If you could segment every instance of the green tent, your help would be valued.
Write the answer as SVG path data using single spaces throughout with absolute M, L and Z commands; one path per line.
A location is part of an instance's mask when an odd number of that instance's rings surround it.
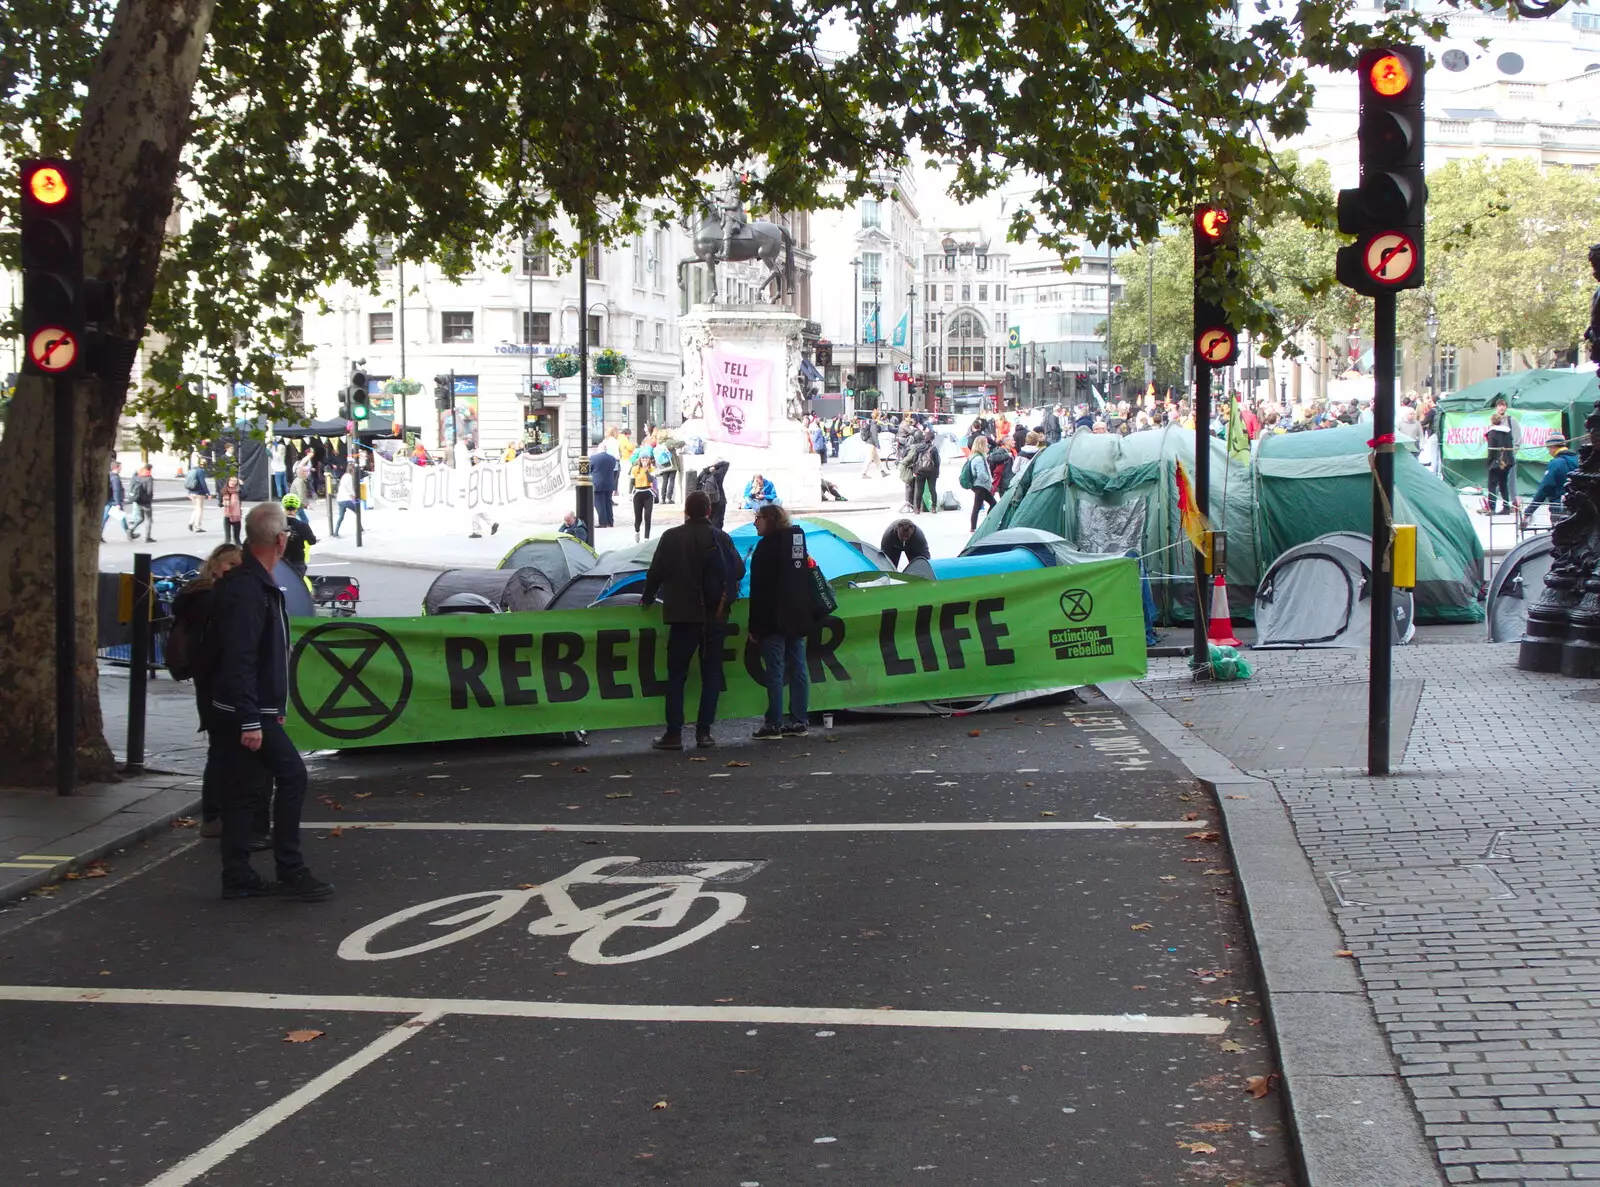
M 1175 474 L 1178 460 L 1193 479 L 1194 432 L 1168 427 L 1120 437 L 1079 432 L 1044 450 L 974 534 L 974 541 L 1003 528 L 1034 527 L 1057 533 L 1081 551 L 1104 552 L 1138 548 L 1144 558 L 1161 621 L 1169 625 L 1192 620 L 1194 554 L 1179 520 Z M 1365 426 L 1269 436 L 1258 443 L 1250 465 L 1231 460 L 1221 440 L 1211 440 L 1210 504 L 1214 526 L 1227 532 L 1227 583 L 1234 620 L 1252 619 L 1255 590 L 1266 568 L 1286 549 L 1338 529 L 1371 533 L 1371 479 Z M 1417 612 L 1419 622 L 1478 622 L 1484 617 L 1476 598 L 1484 564 L 1481 544 L 1457 495 L 1404 449 L 1396 455 L 1396 518 L 1419 525 Z
M 1583 434 L 1585 420 L 1600 397 L 1600 386 L 1593 371 L 1532 370 L 1480 381 L 1440 400 L 1442 461 L 1445 479 L 1454 487 L 1484 487 L 1487 482 L 1484 434 L 1495 399 L 1505 397 L 1520 433 L 1514 492 L 1529 496 L 1542 477 L 1550 456 L 1542 444 L 1548 431 L 1559 430 L 1570 438 Z
M 1143 557 L 1161 621 L 1168 624 L 1192 620 L 1194 551 L 1181 526 L 1177 505 L 1176 465 L 1179 460 L 1194 481 L 1194 433 L 1172 426 L 1125 436 L 1078 432 L 1040 452 L 1023 475 L 980 526 L 973 542 L 1001 528 L 1034 527 L 1055 533 L 1085 552 L 1119 552 L 1136 547 Z M 1252 474 L 1248 466 L 1230 460 L 1222 441 L 1212 440 L 1210 504 L 1214 527 L 1227 532 L 1229 598 L 1235 617 L 1252 617 L 1255 588 L 1264 570 L 1257 551 Z
M 1263 554 L 1275 558 L 1287 549 L 1333 531 L 1372 532 L 1372 495 L 1374 487 L 1367 442 L 1370 424 L 1335 429 L 1267 436 L 1258 444 L 1254 465 L 1259 535 Z M 1482 544 L 1456 492 L 1418 462 L 1408 447 L 1395 452 L 1395 521 L 1418 526 L 1416 619 L 1419 623 L 1482 622 L 1485 616 L 1477 598 L 1484 574 Z

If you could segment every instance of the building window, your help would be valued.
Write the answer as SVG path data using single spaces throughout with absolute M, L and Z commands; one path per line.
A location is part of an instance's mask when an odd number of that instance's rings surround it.
M 861 227 L 866 228 L 875 228 L 881 226 L 881 214 L 879 201 L 874 198 L 863 198 L 860 202 Z
M 969 284 L 963 284 L 961 287 L 961 301 L 965 303 L 971 301 L 971 292 L 972 286 Z
M 1586 13 L 1574 11 L 1571 15 L 1572 24 L 1577 30 L 1600 31 L 1600 14 L 1592 13 Z
M 1450 393 L 1459 387 L 1459 370 L 1456 346 L 1450 345 L 1439 345 L 1438 352 L 1439 379 L 1441 390 Z
M 863 253 L 860 258 L 860 284 L 863 289 L 871 287 L 872 283 L 880 278 L 881 257 L 879 253 Z
M 636 287 L 644 288 L 645 284 L 645 252 L 643 235 L 635 236 L 633 247 L 633 282 Z
M 978 287 L 978 299 L 979 303 L 986 303 L 988 300 L 988 292 L 989 286 L 986 284 L 980 284 Z
M 925 285 L 925 300 L 931 304 L 938 301 L 938 286 L 933 284 Z
M 664 353 L 665 349 L 665 330 L 664 323 L 657 321 L 654 325 L 654 348 L 657 353 Z
M 588 346 L 596 347 L 601 345 L 601 326 L 602 320 L 601 315 L 591 314 L 587 316 L 587 326 Z
M 284 390 L 284 398 L 287 405 L 302 413 L 306 411 L 306 399 L 304 385 L 287 386 Z
M 985 327 L 975 314 L 965 310 L 949 320 L 947 327 L 947 337 L 954 339 L 980 339 L 986 336 Z
M 587 251 L 585 260 L 587 275 L 587 279 L 596 280 L 600 278 L 600 246 L 592 244 Z
M 666 249 L 665 232 L 658 227 L 653 233 L 653 257 L 649 263 L 653 271 L 654 289 L 658 292 L 664 291 L 665 283 L 666 265 L 665 261 Z
M 977 271 L 988 271 L 988 258 L 986 254 L 982 253 L 978 253 L 976 257 L 977 267 Z
M 997 303 L 1004 304 L 1006 299 L 1005 294 L 1005 285 L 996 285 L 996 295 L 995 299 Z
M 983 373 L 986 350 L 984 346 L 951 346 L 947 352 L 948 364 L 946 370 L 956 373 Z
M 953 285 L 944 285 L 944 298 L 945 302 L 954 302 L 955 298 L 955 289 Z
M 1509 374 L 1516 370 L 1515 361 L 1515 353 L 1512 349 L 1497 348 L 1496 373 L 1497 377 Z
M 645 346 L 645 320 L 642 318 L 634 318 L 633 331 L 634 345 L 636 350 L 642 350 Z
M 547 312 L 524 311 L 522 317 L 522 344 L 551 344 L 551 314 Z
M 394 314 L 391 312 L 369 313 L 369 344 L 376 344 L 390 343 L 394 341 Z
M 540 222 L 534 227 L 534 233 L 523 238 L 521 248 L 521 268 L 523 276 L 545 276 L 549 274 L 549 257 L 547 252 L 537 244 L 537 236 L 548 231 L 548 223 Z
M 442 312 L 442 340 L 446 343 L 472 343 L 474 339 L 474 314 L 470 312 L 448 312 Z
M 929 345 L 925 351 L 925 370 L 929 372 L 939 371 L 941 369 L 939 365 L 941 354 L 939 347 L 935 345 Z
M 384 236 L 374 239 L 373 244 L 377 267 L 380 272 L 387 272 L 393 270 L 395 263 L 394 242 L 392 237 Z

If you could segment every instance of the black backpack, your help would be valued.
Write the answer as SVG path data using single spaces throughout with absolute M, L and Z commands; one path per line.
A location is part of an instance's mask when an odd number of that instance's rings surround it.
M 173 607 L 173 622 L 164 643 L 164 657 L 169 673 L 175 681 L 207 680 L 214 674 L 220 655 L 219 640 L 213 626 L 213 610 L 215 599 L 215 586 L 186 591 L 180 594 Z

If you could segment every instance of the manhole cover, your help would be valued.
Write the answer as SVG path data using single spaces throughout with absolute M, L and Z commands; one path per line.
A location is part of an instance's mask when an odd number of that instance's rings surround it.
M 618 869 L 603 881 L 609 882 L 627 882 L 639 879 L 684 878 L 697 878 L 708 884 L 741 882 L 754 875 L 768 863 L 768 859 L 703 859 L 675 861 L 643 861 Z

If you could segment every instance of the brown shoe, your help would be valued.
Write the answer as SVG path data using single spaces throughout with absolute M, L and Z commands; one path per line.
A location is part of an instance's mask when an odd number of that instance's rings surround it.
M 661 737 L 651 743 L 652 748 L 660 750 L 681 751 L 683 748 L 680 735 L 665 732 Z

